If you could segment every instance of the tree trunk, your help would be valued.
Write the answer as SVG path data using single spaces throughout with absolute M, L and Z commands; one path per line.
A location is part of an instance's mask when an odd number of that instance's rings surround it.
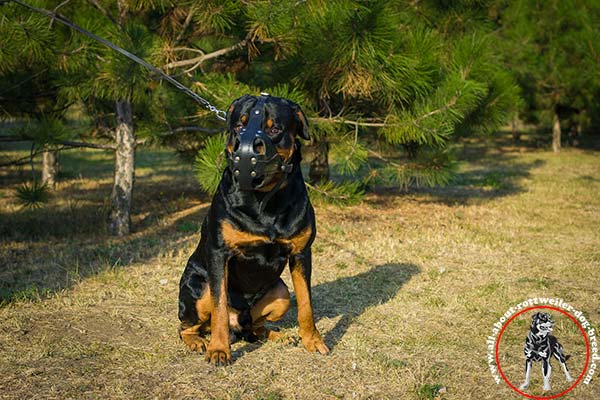
M 579 146 L 579 138 L 581 134 L 581 126 L 578 122 L 574 122 L 571 126 L 569 130 L 568 137 L 569 146 L 574 147 Z
M 329 144 L 324 138 L 319 140 L 313 139 L 313 158 L 310 163 L 309 175 L 309 179 L 311 183 L 320 183 L 318 182 L 329 180 L 329 166 L 328 162 Z
M 130 234 L 130 213 L 134 182 L 134 165 L 136 141 L 134 132 L 132 110 L 132 103 L 128 101 L 117 101 L 116 106 L 117 120 L 114 182 L 111 199 L 111 211 L 109 223 L 109 230 L 112 235 L 121 236 Z
M 520 133 L 517 127 L 517 119 L 516 117 L 512 119 L 511 123 L 512 137 L 514 142 L 518 144 L 519 142 L 520 144 Z
M 555 153 L 559 153 L 561 149 L 561 131 L 560 120 L 556 111 L 554 112 L 553 121 L 553 127 L 552 134 L 553 132 L 552 141 L 552 146 L 553 150 Z
M 42 166 L 42 185 L 47 185 L 48 188 L 54 189 L 56 184 L 56 176 L 58 172 L 58 152 L 56 151 L 45 150 L 43 153 Z

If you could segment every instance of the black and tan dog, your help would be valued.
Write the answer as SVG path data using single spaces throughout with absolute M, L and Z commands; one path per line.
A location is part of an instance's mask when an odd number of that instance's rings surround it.
M 205 360 L 214 365 L 227 365 L 232 361 L 230 347 L 230 331 L 250 340 L 258 338 L 277 339 L 282 335 L 263 326 L 265 322 L 280 320 L 290 307 L 290 293 L 280 276 L 288 263 L 298 305 L 299 335 L 305 348 L 311 352 L 328 353 L 328 348 L 315 326 L 311 301 L 311 246 L 316 234 L 314 211 L 309 200 L 300 168 L 300 144 L 297 137 L 309 140 L 307 121 L 299 106 L 285 99 L 262 94 L 258 97 L 246 95 L 233 102 L 227 113 L 227 127 L 229 134 L 226 150 L 228 165 L 202 225 L 200 242 L 187 264 L 180 282 L 179 304 L 180 336 L 190 349 L 206 353 Z M 210 341 L 205 337 L 210 331 Z
M 550 383 L 551 369 L 550 361 L 553 356 L 558 359 L 562 367 L 568 382 L 572 381 L 566 362 L 569 357 L 564 355 L 562 346 L 555 337 L 549 334 L 553 329 L 554 322 L 548 313 L 538 312 L 533 315 L 530 330 L 527 335 L 524 351 L 526 360 L 525 367 L 525 381 L 520 387 L 521 391 L 529 387 L 532 364 L 535 361 L 541 361 L 544 384 L 543 390 L 547 391 L 551 389 Z

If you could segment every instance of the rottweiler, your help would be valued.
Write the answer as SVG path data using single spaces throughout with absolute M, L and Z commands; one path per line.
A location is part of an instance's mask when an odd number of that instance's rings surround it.
M 551 389 L 550 381 L 551 371 L 552 370 L 550 361 L 553 356 L 560 362 L 568 382 L 573 381 L 566 364 L 569 357 L 564 355 L 562 346 L 558 341 L 556 337 L 550 334 L 553 329 L 554 321 L 548 313 L 538 312 L 533 315 L 530 330 L 527 335 L 524 350 L 524 354 L 526 359 L 525 368 L 525 381 L 520 387 L 521 391 L 529 387 L 532 364 L 532 362 L 542 361 L 542 365 L 543 379 L 544 383 L 543 390 L 547 391 Z
M 280 277 L 288 263 L 298 306 L 299 337 L 307 351 L 325 354 L 330 352 L 315 325 L 311 300 L 311 246 L 316 234 L 315 216 L 300 169 L 301 147 L 298 138 L 310 140 L 306 117 L 298 105 L 286 99 L 262 94 L 258 96 L 246 95 L 234 101 L 228 110 L 226 123 L 228 135 L 225 151 L 227 165 L 202 226 L 200 242 L 188 261 L 180 281 L 179 303 L 180 337 L 190 349 L 205 354 L 205 360 L 212 365 L 229 365 L 232 361 L 230 346 L 233 335 L 250 341 L 260 339 L 274 340 L 282 337 L 282 333 L 265 328 L 265 323 L 280 320 L 290 307 L 290 296 L 287 286 Z M 210 341 L 205 337 L 210 333 Z

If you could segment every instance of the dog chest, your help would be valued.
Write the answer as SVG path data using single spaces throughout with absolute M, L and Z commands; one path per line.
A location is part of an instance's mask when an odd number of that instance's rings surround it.
M 277 281 L 286 265 L 290 254 L 289 249 L 279 244 L 273 243 L 266 243 L 253 246 L 232 256 L 227 263 L 229 280 L 230 286 L 238 291 L 247 294 L 253 294 L 259 291 Z

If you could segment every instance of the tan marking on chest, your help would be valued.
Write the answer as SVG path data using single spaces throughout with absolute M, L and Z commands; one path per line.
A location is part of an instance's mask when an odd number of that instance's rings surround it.
M 307 227 L 295 235 L 287 239 L 277 239 L 276 242 L 284 244 L 289 245 L 291 249 L 291 254 L 297 254 L 304 250 L 309 242 L 312 235 L 312 230 L 310 226 Z
M 258 235 L 251 233 L 241 231 L 235 228 L 233 225 L 226 221 L 223 221 L 221 224 L 222 236 L 225 243 L 229 248 L 234 249 L 239 248 L 237 247 L 254 245 L 262 243 L 269 243 L 270 239 L 263 235 Z
M 227 221 L 221 222 L 222 236 L 225 243 L 230 249 L 238 249 L 239 247 L 256 245 L 264 243 L 276 243 L 289 246 L 291 250 L 291 254 L 297 254 L 305 249 L 312 236 L 312 230 L 310 226 L 308 226 L 295 235 L 289 238 L 278 238 L 273 242 L 266 236 L 240 231 Z

